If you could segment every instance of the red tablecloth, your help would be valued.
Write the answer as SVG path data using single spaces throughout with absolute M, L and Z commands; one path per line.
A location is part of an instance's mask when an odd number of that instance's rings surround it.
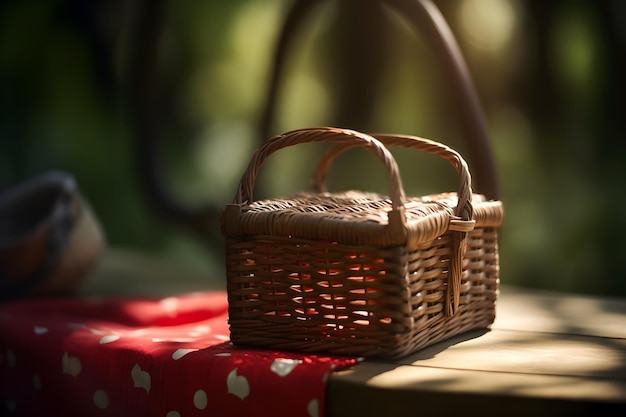
M 229 341 L 226 293 L 210 292 L 159 299 L 131 299 L 109 298 L 26 300 L 0 305 L 0 411 L 19 416 L 148 416 L 177 417 L 204 416 L 265 416 L 314 417 L 323 415 L 327 378 L 333 370 L 355 363 L 356 359 L 308 355 L 234 347 Z

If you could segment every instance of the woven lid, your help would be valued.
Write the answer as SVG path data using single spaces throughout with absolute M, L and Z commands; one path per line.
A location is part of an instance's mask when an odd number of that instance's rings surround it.
M 389 221 L 388 216 L 392 209 L 391 199 L 383 195 L 358 191 L 349 191 L 341 193 L 300 193 L 282 198 L 257 201 L 249 204 L 234 204 L 227 206 L 222 218 L 223 233 L 227 235 L 262 235 L 326 240 L 353 245 L 375 245 L 384 246 L 420 243 L 430 241 L 450 230 L 459 230 L 463 227 L 497 227 L 501 225 L 503 218 L 502 204 L 498 201 L 486 201 L 482 195 L 474 195 L 472 201 L 474 208 L 474 223 L 465 226 L 454 213 L 457 202 L 456 192 L 420 197 L 407 198 L 404 205 L 404 214 L 406 218 L 406 232 L 399 234 L 388 227 Z

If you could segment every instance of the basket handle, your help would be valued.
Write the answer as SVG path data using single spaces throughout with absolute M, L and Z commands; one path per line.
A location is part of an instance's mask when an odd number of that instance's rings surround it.
M 459 182 L 457 192 L 458 200 L 454 215 L 464 221 L 471 221 L 473 216 L 471 177 L 469 170 L 468 165 L 462 156 L 455 150 L 441 143 L 427 139 L 409 135 L 385 134 L 372 134 L 370 135 L 383 143 L 387 147 L 394 146 L 421 151 L 441 157 L 449 161 L 456 170 L 459 177 Z M 322 157 L 313 175 L 311 185 L 312 191 L 320 193 L 327 191 L 326 186 L 326 182 L 327 174 L 331 164 L 335 158 L 345 151 L 359 145 L 355 143 L 349 144 L 337 144 L 330 147 Z
M 406 235 L 406 218 L 404 214 L 404 205 L 406 198 L 398 166 L 393 156 L 385 146 L 377 139 L 369 135 L 352 130 L 328 127 L 308 128 L 291 131 L 266 140 L 256 151 L 250 161 L 248 166 L 241 179 L 234 200 L 234 204 L 245 204 L 253 201 L 253 191 L 258 173 L 264 161 L 273 153 L 282 148 L 298 144 L 314 142 L 330 142 L 350 148 L 359 145 L 365 147 L 376 155 L 383 164 L 389 179 L 390 197 L 392 204 L 392 209 L 388 216 L 388 225 L 394 233 L 401 233 Z
M 431 140 L 407 135 L 381 134 L 371 134 L 386 146 L 395 146 L 422 151 L 439 156 L 449 161 L 457 171 L 459 178 L 459 182 L 457 194 L 458 199 L 454 214 L 457 218 L 450 221 L 449 230 L 453 233 L 452 251 L 447 280 L 447 293 L 445 298 L 449 301 L 444 304 L 444 314 L 449 317 L 455 315 L 460 302 L 460 290 L 463 268 L 463 260 L 467 245 L 467 232 L 472 230 L 474 226 L 472 200 L 471 177 L 467 163 L 459 153 L 445 145 Z M 336 157 L 345 151 L 356 146 L 356 144 L 342 144 L 332 145 L 322 157 L 313 176 L 311 188 L 316 192 L 326 192 L 326 178 L 330 165 Z

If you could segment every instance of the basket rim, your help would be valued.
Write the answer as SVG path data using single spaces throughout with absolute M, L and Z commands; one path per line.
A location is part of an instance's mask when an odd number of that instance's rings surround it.
M 406 199 L 405 208 L 407 223 L 403 233 L 399 233 L 388 227 L 387 214 L 391 212 L 391 204 L 387 197 L 367 192 L 350 191 L 342 193 L 298 193 L 282 198 L 262 200 L 251 203 L 233 204 L 227 205 L 222 214 L 222 233 L 226 236 L 262 235 L 304 239 L 327 240 L 343 244 L 390 246 L 428 242 L 457 227 L 460 220 L 454 213 L 456 193 L 448 193 L 409 198 Z M 501 201 L 485 201 L 483 196 L 476 194 L 473 202 L 474 208 L 472 227 L 499 227 L 503 220 L 503 210 Z M 326 199 L 334 201 L 345 197 L 367 199 L 374 203 L 385 203 L 386 198 L 386 206 L 375 212 L 353 213 L 324 212 L 318 207 L 320 202 Z M 314 208 L 310 211 L 306 211 L 307 202 Z

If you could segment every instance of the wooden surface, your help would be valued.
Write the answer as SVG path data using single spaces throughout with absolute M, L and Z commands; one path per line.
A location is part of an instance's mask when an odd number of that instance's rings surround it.
M 368 360 L 350 369 L 335 373 L 329 380 L 329 415 L 333 417 L 348 416 L 449 416 L 453 415 L 514 416 L 626 415 L 626 300 L 585 297 L 510 288 L 504 286 L 497 307 L 497 318 L 491 331 L 473 332 L 436 345 L 397 361 Z
M 398 361 L 368 360 L 348 369 L 334 373 L 329 379 L 327 413 L 328 417 L 460 416 L 598 416 L 613 415 L 626 416 L 626 299 L 589 297 L 511 288 L 504 286 L 497 307 L 497 318 L 491 331 L 476 331 L 443 342 Z M 225 282 L 213 280 L 200 272 L 127 252 L 109 251 L 98 269 L 84 284 L 81 290 L 83 294 L 168 295 L 211 289 L 225 289 Z

